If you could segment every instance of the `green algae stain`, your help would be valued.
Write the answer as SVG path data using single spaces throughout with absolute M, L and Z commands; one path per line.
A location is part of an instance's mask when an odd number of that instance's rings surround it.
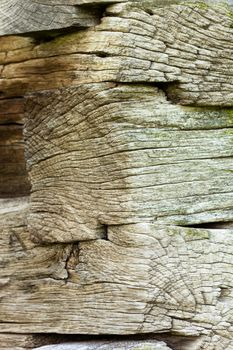
M 202 240 L 207 239 L 209 239 L 209 232 L 205 229 L 196 228 L 188 227 L 182 227 L 181 223 L 176 227 L 168 227 L 168 232 L 170 236 L 179 236 L 184 237 L 184 239 L 188 241 L 189 240 L 198 239 Z
M 229 119 L 230 128 L 229 128 L 225 130 L 225 134 L 228 134 L 226 135 L 231 136 L 230 140 L 233 144 L 233 108 L 228 108 L 230 109 L 226 109 L 225 112 L 227 115 Z
M 231 18 L 233 22 L 233 12 L 232 12 L 228 3 L 224 1 L 216 1 L 216 3 L 210 3 L 207 1 L 195 1 L 189 0 L 191 1 L 183 1 L 179 3 L 184 6 L 189 6 L 198 8 L 204 10 L 213 9 L 217 10 L 220 9 L 224 9 L 226 12 L 226 16 L 227 16 Z
M 202 9 L 202 10 L 206 10 L 209 9 L 210 5 L 205 2 L 201 1 L 195 2 L 189 1 L 191 2 L 187 1 L 189 2 L 181 2 L 181 5 L 190 6 Z
M 228 108 L 230 109 L 226 109 L 226 112 L 229 117 L 230 122 L 233 124 L 233 108 Z
M 58 45 L 67 44 L 77 43 L 81 38 L 83 38 L 85 30 L 80 30 L 80 31 L 63 35 L 58 37 L 54 40 L 54 44 Z
M 86 30 L 81 30 L 77 32 L 66 33 L 62 33 L 61 35 L 56 36 L 49 41 L 44 43 L 41 43 L 38 47 L 39 50 L 43 52 L 43 51 L 47 52 L 51 51 L 58 52 L 61 50 L 65 50 L 66 49 L 68 53 L 73 52 L 72 47 L 77 49 L 78 48 L 78 44 L 85 36 Z M 66 51 L 63 52 L 66 53 Z
M 184 228 L 184 236 L 189 237 L 190 239 L 190 237 L 202 239 L 207 239 L 209 238 L 209 234 L 208 233 L 205 229 L 189 228 Z

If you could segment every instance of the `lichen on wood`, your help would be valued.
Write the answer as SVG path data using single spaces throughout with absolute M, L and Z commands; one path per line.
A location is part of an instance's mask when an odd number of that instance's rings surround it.
M 233 79 L 232 69 L 233 37 L 231 1 L 146 1 L 108 0 L 7 0 L 0 3 L 0 161 L 0 267 L 0 342 L 3 349 L 26 349 L 53 342 L 53 336 L 44 339 L 46 333 L 100 335 L 145 335 L 145 339 L 133 340 L 144 349 L 150 343 L 153 349 L 210 350 L 232 350 L 233 288 L 232 280 L 233 230 L 233 187 L 232 136 Z M 112 339 L 108 343 L 78 344 L 78 348 L 99 349 L 112 348 L 134 349 L 135 342 L 117 343 Z

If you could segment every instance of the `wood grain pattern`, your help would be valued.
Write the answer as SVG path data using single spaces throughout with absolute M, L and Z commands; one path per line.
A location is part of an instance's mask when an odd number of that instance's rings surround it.
M 96 11 L 91 9 L 88 10 L 84 8 L 75 6 L 78 1 L 66 0 L 68 1 L 62 1 L 58 0 L 54 1 L 26 0 L 23 1 L 19 0 L 1 0 L 0 9 L 0 35 L 4 35 L 53 30 L 72 27 L 74 26 L 79 27 L 89 27 L 95 25 L 99 19 Z
M 30 184 L 28 178 L 24 153 L 24 145 L 22 131 L 22 125 L 18 124 L 6 124 L 2 126 L 0 122 L 0 161 L 1 165 L 0 170 L 0 198 L 23 196 L 29 195 L 30 191 Z M 13 113 L 7 113 L 7 118 L 14 118 L 15 114 L 14 107 L 13 105 L 11 106 Z M 17 119 L 19 116 L 17 113 Z M 18 106 L 15 107 L 17 110 Z
M 204 5 L 189 3 L 181 5 L 172 5 L 163 7 L 147 6 L 136 2 L 131 4 L 119 4 L 108 7 L 100 25 L 66 36 L 62 36 L 47 43 L 33 46 L 28 42 L 29 47 L 19 51 L 11 51 L 6 55 L 3 49 L 1 61 L 2 66 L 0 88 L 3 92 L 2 96 L 20 96 L 27 91 L 31 91 L 56 88 L 86 83 L 112 81 L 126 83 L 161 84 L 170 99 L 183 105 L 218 106 L 232 106 L 233 101 L 232 88 L 232 43 L 233 39 L 232 18 L 232 12 L 224 6 Z
M 156 349 L 203 350 L 233 350 L 233 325 L 232 259 L 233 251 L 233 189 L 232 134 L 233 116 L 232 69 L 233 35 L 231 7 L 215 2 L 146 1 L 76 0 L 46 0 L 28 1 L 8 0 L 0 3 L 0 34 L 25 34 L 0 37 L 0 194 L 0 342 L 11 350 L 34 347 L 38 334 L 113 334 L 124 335 L 151 334 L 167 344 L 153 344 Z M 26 161 L 32 186 L 30 196 L 25 167 Z M 103 350 L 116 345 L 95 345 L 94 349 Z M 68 34 L 68 29 L 75 26 L 77 31 Z M 26 142 L 25 160 L 22 128 Z M 134 344 L 117 344 L 125 349 Z M 14 333 L 10 340 L 6 334 Z
M 103 237 L 106 225 L 115 225 L 148 221 L 168 224 L 189 225 L 211 222 L 231 221 L 233 216 L 232 199 L 232 126 L 233 120 L 228 109 L 224 110 L 180 107 L 169 103 L 163 93 L 154 87 L 145 87 L 141 85 L 107 84 L 91 84 L 76 88 L 38 94 L 28 100 L 28 121 L 25 127 L 29 173 L 32 186 L 30 219 L 29 226 L 39 240 L 46 242 L 65 242 Z
M 54 335 L 53 336 L 42 334 L 40 335 L 26 334 L 4 333 L 0 333 L 0 350 L 28 350 L 39 347 L 49 344 L 54 344 L 54 346 L 59 342 L 61 342 L 61 339 L 60 339 Z
M 96 334 L 107 332 L 111 334 L 156 333 L 164 332 L 192 338 L 193 345 L 213 346 L 217 349 L 231 349 L 232 329 L 231 325 L 232 309 L 232 230 L 204 230 L 145 223 L 129 225 L 109 226 L 107 232 L 107 240 L 101 239 L 74 244 L 33 247 L 27 237 L 26 228 L 22 226 L 25 215 L 19 207 L 19 211 L 8 215 L 15 215 L 11 224 L 2 225 L 1 253 L 3 272 L 1 279 L 2 288 L 1 317 L 1 332 L 32 332 L 44 332 Z M 14 296 L 14 304 L 12 304 L 12 292 Z

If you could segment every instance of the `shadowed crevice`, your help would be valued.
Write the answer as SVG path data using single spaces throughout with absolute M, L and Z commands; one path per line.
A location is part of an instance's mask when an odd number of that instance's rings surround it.
M 182 225 L 182 227 L 194 228 L 197 229 L 233 229 L 233 223 L 232 221 L 226 222 L 228 221 L 220 221 L 218 222 L 210 222 L 197 224 L 191 225 Z
M 198 349 L 198 347 L 202 342 L 202 337 L 185 337 L 172 335 L 171 333 L 155 334 L 150 333 L 146 334 L 124 335 L 118 336 L 113 334 L 111 335 L 91 335 L 93 334 L 85 335 L 79 335 L 71 334 L 67 335 L 61 334 L 57 335 L 53 334 L 47 334 L 48 339 L 56 339 L 49 344 L 68 344 L 88 342 L 93 342 L 93 344 L 99 342 L 103 342 L 103 343 L 111 341 L 112 343 L 122 341 L 122 342 L 139 341 L 158 341 L 166 343 L 167 346 L 173 350 L 181 350 Z M 42 334 L 36 336 L 43 336 Z

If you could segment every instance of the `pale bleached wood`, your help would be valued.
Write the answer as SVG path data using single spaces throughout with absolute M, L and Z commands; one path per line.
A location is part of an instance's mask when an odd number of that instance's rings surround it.
M 47 332 L 87 334 L 111 333 L 116 334 L 151 333 L 169 333 L 190 339 L 190 346 L 182 349 L 199 349 L 211 346 L 215 349 L 231 350 L 232 329 L 231 325 L 232 309 L 232 260 L 233 246 L 231 230 L 204 230 L 143 223 L 132 225 L 108 226 L 107 239 L 82 242 L 77 246 L 65 245 L 34 247 L 29 242 L 21 224 L 16 234 L 16 228 L 8 225 L 2 233 L 1 250 L 6 253 L 0 256 L 4 259 L 1 296 L 1 332 Z M 13 232 L 18 239 L 14 240 L 12 236 Z M 16 215 L 23 217 L 20 210 Z M 12 238 L 7 238 L 10 233 Z
M 96 24 L 98 17 L 95 11 L 95 7 L 86 9 L 85 5 L 101 6 L 113 3 L 127 3 L 127 0 L 24 0 L 23 2 L 20 0 L 2 0 L 0 6 L 0 35 L 8 35 L 21 33 L 21 34 L 39 31 L 59 29 L 68 28 L 73 26 L 82 27 L 89 27 Z M 168 0 L 164 1 L 158 0 L 156 2 L 156 6 L 166 6 L 174 4 L 183 3 L 183 0 Z M 216 5 L 217 3 L 223 4 L 232 5 L 232 0 L 209 0 L 205 2 Z M 134 3 L 147 3 L 150 7 L 153 2 L 149 1 L 144 1 L 134 0 Z M 193 0 L 192 3 L 199 3 L 199 0 Z
M 147 6 L 143 3 L 137 2 L 130 4 L 119 4 L 108 7 L 102 19 L 101 24 L 87 30 L 55 39 L 48 43 L 19 51 L 9 52 L 6 56 L 3 51 L 1 61 L 2 67 L 0 88 L 3 92 L 2 96 L 17 96 L 28 91 L 55 88 L 94 82 L 113 81 L 125 83 L 162 83 L 170 99 L 181 104 L 197 105 L 232 106 L 233 97 L 232 92 L 232 58 L 233 42 L 232 15 L 229 9 L 222 5 L 190 3 L 160 7 L 153 3 Z
M 1 275 L 0 332 L 32 333 L 103 334 L 123 334 L 153 333 L 167 342 L 176 338 L 170 347 L 185 350 L 232 350 L 232 260 L 233 248 L 231 223 L 233 219 L 232 196 L 232 109 L 222 106 L 232 106 L 232 14 L 226 6 L 194 2 L 173 5 L 169 2 L 139 2 L 116 4 L 103 10 L 101 23 L 80 32 L 61 36 L 43 45 L 37 35 L 28 37 L 2 37 L 0 41 L 2 125 L 9 117 L 22 123 L 18 101 L 27 93 L 48 89 L 58 89 L 28 96 L 25 134 L 27 145 L 26 158 L 33 186 L 29 208 L 27 198 L 0 200 L 0 251 Z M 76 14 L 86 11 L 86 7 L 75 8 L 71 5 L 66 20 L 56 21 L 57 29 L 69 25 L 74 9 Z M 38 13 L 29 18 L 27 29 L 33 24 L 36 16 L 39 21 L 43 2 L 54 11 L 65 8 L 41 0 Z M 17 24 L 24 31 L 27 16 L 25 11 Z M 200 229 L 180 227 L 180 225 L 200 225 Z M 175 105 L 173 101 L 194 106 L 189 108 Z M 27 9 L 34 8 L 35 2 L 31 2 Z M 44 30 L 40 22 L 36 30 Z M 94 20 L 99 23 L 100 17 L 95 15 Z M 196 108 L 197 105 L 214 107 Z M 206 224 L 214 229 L 204 228 Z M 43 19 L 50 17 L 47 12 Z
M 30 234 L 27 229 L 27 218 L 29 197 L 18 197 L 20 198 L 8 199 L 0 199 L 0 226 L 1 230 L 0 243 L 0 253 L 2 270 L 1 271 L 2 291 L 4 294 L 4 289 L 10 287 L 11 282 L 16 283 L 24 281 L 23 284 L 24 293 L 30 293 L 30 290 L 33 289 L 33 279 L 45 278 L 54 274 L 54 278 L 63 279 L 67 278 L 67 272 L 65 269 L 65 251 L 70 249 L 69 245 L 65 246 L 57 245 L 45 247 L 38 247 L 30 240 Z M 18 307 L 13 303 L 12 307 Z M 14 292 L 12 296 L 14 299 Z
M 77 240 L 95 239 L 104 235 L 104 226 L 149 221 L 155 221 L 168 224 L 189 225 L 212 222 L 231 221 L 233 216 L 232 199 L 232 121 L 231 113 L 228 109 L 224 110 L 180 107 L 167 102 L 165 95 L 156 88 L 139 85 L 124 85 L 107 83 L 85 85 L 78 88 L 42 93 L 28 99 L 27 123 L 25 127 L 25 133 L 27 148 L 27 161 L 32 188 L 29 227 L 38 239 L 44 242 L 67 242 Z
M 170 348 L 166 346 L 165 342 L 151 341 L 134 341 L 129 341 L 104 341 L 80 342 L 69 344 L 64 344 L 45 346 L 36 349 L 39 350 L 116 350 L 114 349 L 123 350 L 170 350 Z
M 80 7 L 76 7 L 77 1 L 52 1 L 26 0 L 23 1 L 19 0 L 1 0 L 0 9 L 0 35 L 4 35 L 53 30 L 67 28 L 75 26 L 78 27 L 87 27 L 95 25 L 99 21 L 98 14 L 95 10 L 87 9 Z

